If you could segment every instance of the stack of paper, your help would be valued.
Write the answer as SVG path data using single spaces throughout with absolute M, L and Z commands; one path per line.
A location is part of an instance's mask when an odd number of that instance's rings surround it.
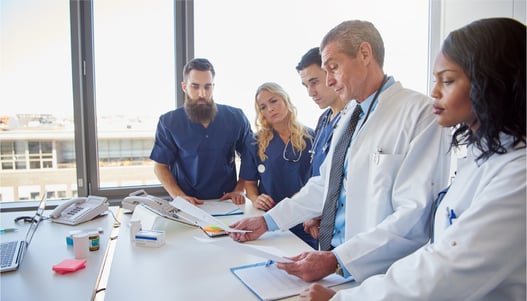
M 198 207 L 188 202 L 184 199 L 180 197 L 176 197 L 175 199 L 170 202 L 170 204 L 182 212 L 188 215 L 193 217 L 197 225 L 203 228 L 213 226 L 215 226 L 227 232 L 240 232 L 242 233 L 250 231 L 240 230 L 231 228 L 221 221 L 214 217 L 212 215 Z
M 235 204 L 230 200 L 226 200 L 213 199 L 209 200 L 205 200 L 203 205 L 197 205 L 197 207 L 208 213 L 213 216 L 225 216 L 232 215 L 243 214 L 243 211 Z

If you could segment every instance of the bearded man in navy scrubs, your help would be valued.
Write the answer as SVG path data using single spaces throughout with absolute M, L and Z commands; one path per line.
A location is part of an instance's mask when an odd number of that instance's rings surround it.
M 185 100 L 184 107 L 171 111 L 160 116 L 157 127 L 154 145 L 150 157 L 154 162 L 154 171 L 157 177 L 172 198 L 181 197 L 193 204 L 202 204 L 205 199 L 230 199 L 237 204 L 241 204 L 245 202 L 243 179 L 238 180 L 235 159 L 236 152 L 241 158 L 241 169 L 245 168 L 243 162 L 252 139 L 252 132 L 247 118 L 241 109 L 215 103 L 213 95 L 215 71 L 213 65 L 205 58 L 195 58 L 186 64 L 183 71 L 183 80 L 181 87 L 185 94 Z

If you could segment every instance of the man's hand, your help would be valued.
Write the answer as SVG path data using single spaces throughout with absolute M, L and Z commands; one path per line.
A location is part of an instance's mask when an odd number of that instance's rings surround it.
M 334 296 L 336 292 L 333 290 L 329 288 L 327 288 L 317 283 L 316 283 L 309 285 L 311 286 L 306 289 L 300 293 L 300 299 L 298 300 L 311 301 L 326 301 L 330 299 Z
M 313 238 L 318 239 L 320 227 L 321 218 L 314 218 L 316 219 L 311 219 L 303 223 L 305 232 L 310 234 Z
M 294 257 L 288 258 L 295 262 L 289 263 L 276 263 L 277 268 L 284 270 L 289 274 L 297 276 L 307 282 L 317 281 L 335 272 L 337 265 L 337 260 L 334 254 L 330 251 L 312 251 L 308 252 L 304 252 Z
M 238 191 L 234 191 L 232 192 L 226 193 L 219 199 L 222 200 L 231 199 L 234 204 L 239 205 L 244 204 L 245 202 L 245 196 L 243 193 L 243 192 Z
M 232 228 L 242 230 L 249 230 L 253 232 L 239 233 L 229 233 L 229 235 L 233 240 L 242 242 L 246 241 L 255 240 L 263 234 L 268 231 L 267 225 L 263 216 L 257 216 L 259 217 L 254 217 L 243 219 L 229 226 Z

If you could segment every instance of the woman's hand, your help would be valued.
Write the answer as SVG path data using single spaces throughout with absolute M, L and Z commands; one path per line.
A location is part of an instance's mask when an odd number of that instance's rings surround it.
M 253 203 L 254 206 L 258 209 L 262 210 L 267 211 L 273 207 L 274 207 L 275 203 L 275 202 L 269 195 L 265 194 L 260 194 Z

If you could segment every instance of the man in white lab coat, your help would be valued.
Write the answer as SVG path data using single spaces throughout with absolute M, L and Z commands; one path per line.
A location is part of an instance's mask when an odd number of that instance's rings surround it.
M 362 21 L 346 21 L 332 29 L 324 38 L 321 45 L 323 67 L 327 72 L 327 85 L 333 87 L 342 99 L 351 99 L 342 113 L 342 119 L 335 130 L 329 153 L 321 167 L 321 175 L 310 179 L 306 185 L 294 196 L 281 202 L 262 217 L 247 218 L 236 223 L 232 227 L 253 231 L 245 234 L 235 233 L 230 234 L 234 240 L 243 241 L 256 239 L 268 230 L 285 229 L 311 218 L 321 216 L 328 187 L 334 179 L 329 177 L 335 146 L 342 136 L 355 107 L 360 105 L 363 112 L 351 140 L 344 165 L 344 174 L 332 236 L 330 250 L 306 252 L 292 258 L 294 263 L 278 263 L 278 267 L 307 281 L 315 281 L 335 272 L 361 281 L 372 275 L 384 272 L 396 260 L 409 254 L 427 242 L 429 238 L 429 221 L 431 206 L 436 194 L 446 186 L 449 172 L 448 131 L 436 125 L 432 111 L 432 100 L 424 95 L 405 88 L 391 76 L 386 76 L 383 71 L 384 47 L 381 36 L 371 23 Z
M 526 25 L 508 18 L 491 18 L 476 21 L 451 33 L 445 41 L 434 65 L 435 86 L 432 91 L 437 122 L 442 126 L 455 128 L 452 141 L 453 146 L 468 142 L 466 157 L 459 160 L 455 179 L 437 208 L 431 242 L 410 255 L 394 263 L 385 274 L 372 276 L 356 287 L 335 292 L 315 284 L 301 294 L 301 300 L 359 300 L 378 301 L 383 300 L 426 301 L 453 300 L 490 301 L 526 301 L 526 111 Z

